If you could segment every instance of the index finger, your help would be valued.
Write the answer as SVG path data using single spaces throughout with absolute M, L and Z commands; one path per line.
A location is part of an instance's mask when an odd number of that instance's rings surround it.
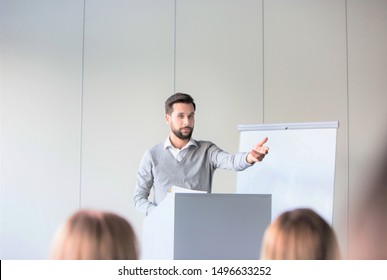
M 268 141 L 268 137 L 265 137 L 261 142 L 257 144 L 257 147 L 261 147 Z

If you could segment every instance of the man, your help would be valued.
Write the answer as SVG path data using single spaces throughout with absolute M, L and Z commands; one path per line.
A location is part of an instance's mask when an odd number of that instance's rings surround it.
M 241 171 L 262 160 L 270 149 L 264 145 L 268 139 L 266 137 L 249 152 L 244 153 L 230 154 L 222 150 L 210 141 L 196 141 L 191 137 L 194 129 L 196 106 L 193 99 L 190 95 L 182 93 L 176 93 L 167 99 L 165 103 L 166 121 L 170 127 L 170 131 L 169 136 L 165 142 L 157 144 L 145 152 L 138 171 L 136 187 L 133 199 L 136 208 L 147 215 L 164 199 L 170 187 L 174 186 L 183 187 L 189 189 L 211 192 L 212 181 L 214 172 L 218 168 Z M 152 203 L 148 198 L 152 187 L 154 188 L 154 198 Z

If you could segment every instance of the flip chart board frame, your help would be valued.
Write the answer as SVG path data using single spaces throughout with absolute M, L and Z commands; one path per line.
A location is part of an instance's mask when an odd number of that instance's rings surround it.
M 332 224 L 333 216 L 334 187 L 336 152 L 336 146 L 337 130 L 339 126 L 339 122 L 309 122 L 307 123 L 288 123 L 253 125 L 239 125 L 238 129 L 240 133 L 240 144 L 239 151 L 244 152 L 251 150 L 264 137 L 270 138 L 266 144 L 270 149 L 263 162 L 256 164 L 242 172 L 238 172 L 236 193 L 272 194 L 272 220 L 284 211 L 302 207 L 311 208 L 321 215 L 328 223 Z

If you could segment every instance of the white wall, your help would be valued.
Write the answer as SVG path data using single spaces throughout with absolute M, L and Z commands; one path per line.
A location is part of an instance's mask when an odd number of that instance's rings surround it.
M 339 121 L 336 177 L 334 226 L 338 233 L 341 247 L 346 250 L 347 218 L 360 172 L 372 157 L 385 124 L 385 105 L 387 101 L 387 34 L 387 0 L 341 0 L 164 0 L 97 0 L 93 1 L 67 0 L 0 0 L 1 172 L 1 221 L 0 259 L 47 259 L 51 238 L 57 226 L 76 209 L 90 207 L 115 211 L 127 217 L 133 224 L 140 238 L 143 217 L 131 204 L 138 164 L 145 149 L 167 137 L 168 128 L 164 120 L 164 100 L 176 90 L 192 94 L 197 103 L 197 120 L 194 137 L 213 141 L 226 151 L 237 152 L 239 140 L 237 125 L 283 122 L 324 121 Z M 234 192 L 237 174 L 228 171 L 217 171 L 214 182 L 214 192 Z
M 58 225 L 73 211 L 79 208 L 81 111 L 82 69 L 82 37 L 83 7 L 81 1 L 40 1 L 1 1 L 0 11 L 1 25 L 1 169 L 1 236 L 0 259 L 37 259 L 46 257 L 51 239 Z

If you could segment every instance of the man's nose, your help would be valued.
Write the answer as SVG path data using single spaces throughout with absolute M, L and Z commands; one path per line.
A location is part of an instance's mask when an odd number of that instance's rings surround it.
M 189 118 L 187 117 L 185 117 L 183 123 L 184 126 L 187 126 L 189 123 Z

